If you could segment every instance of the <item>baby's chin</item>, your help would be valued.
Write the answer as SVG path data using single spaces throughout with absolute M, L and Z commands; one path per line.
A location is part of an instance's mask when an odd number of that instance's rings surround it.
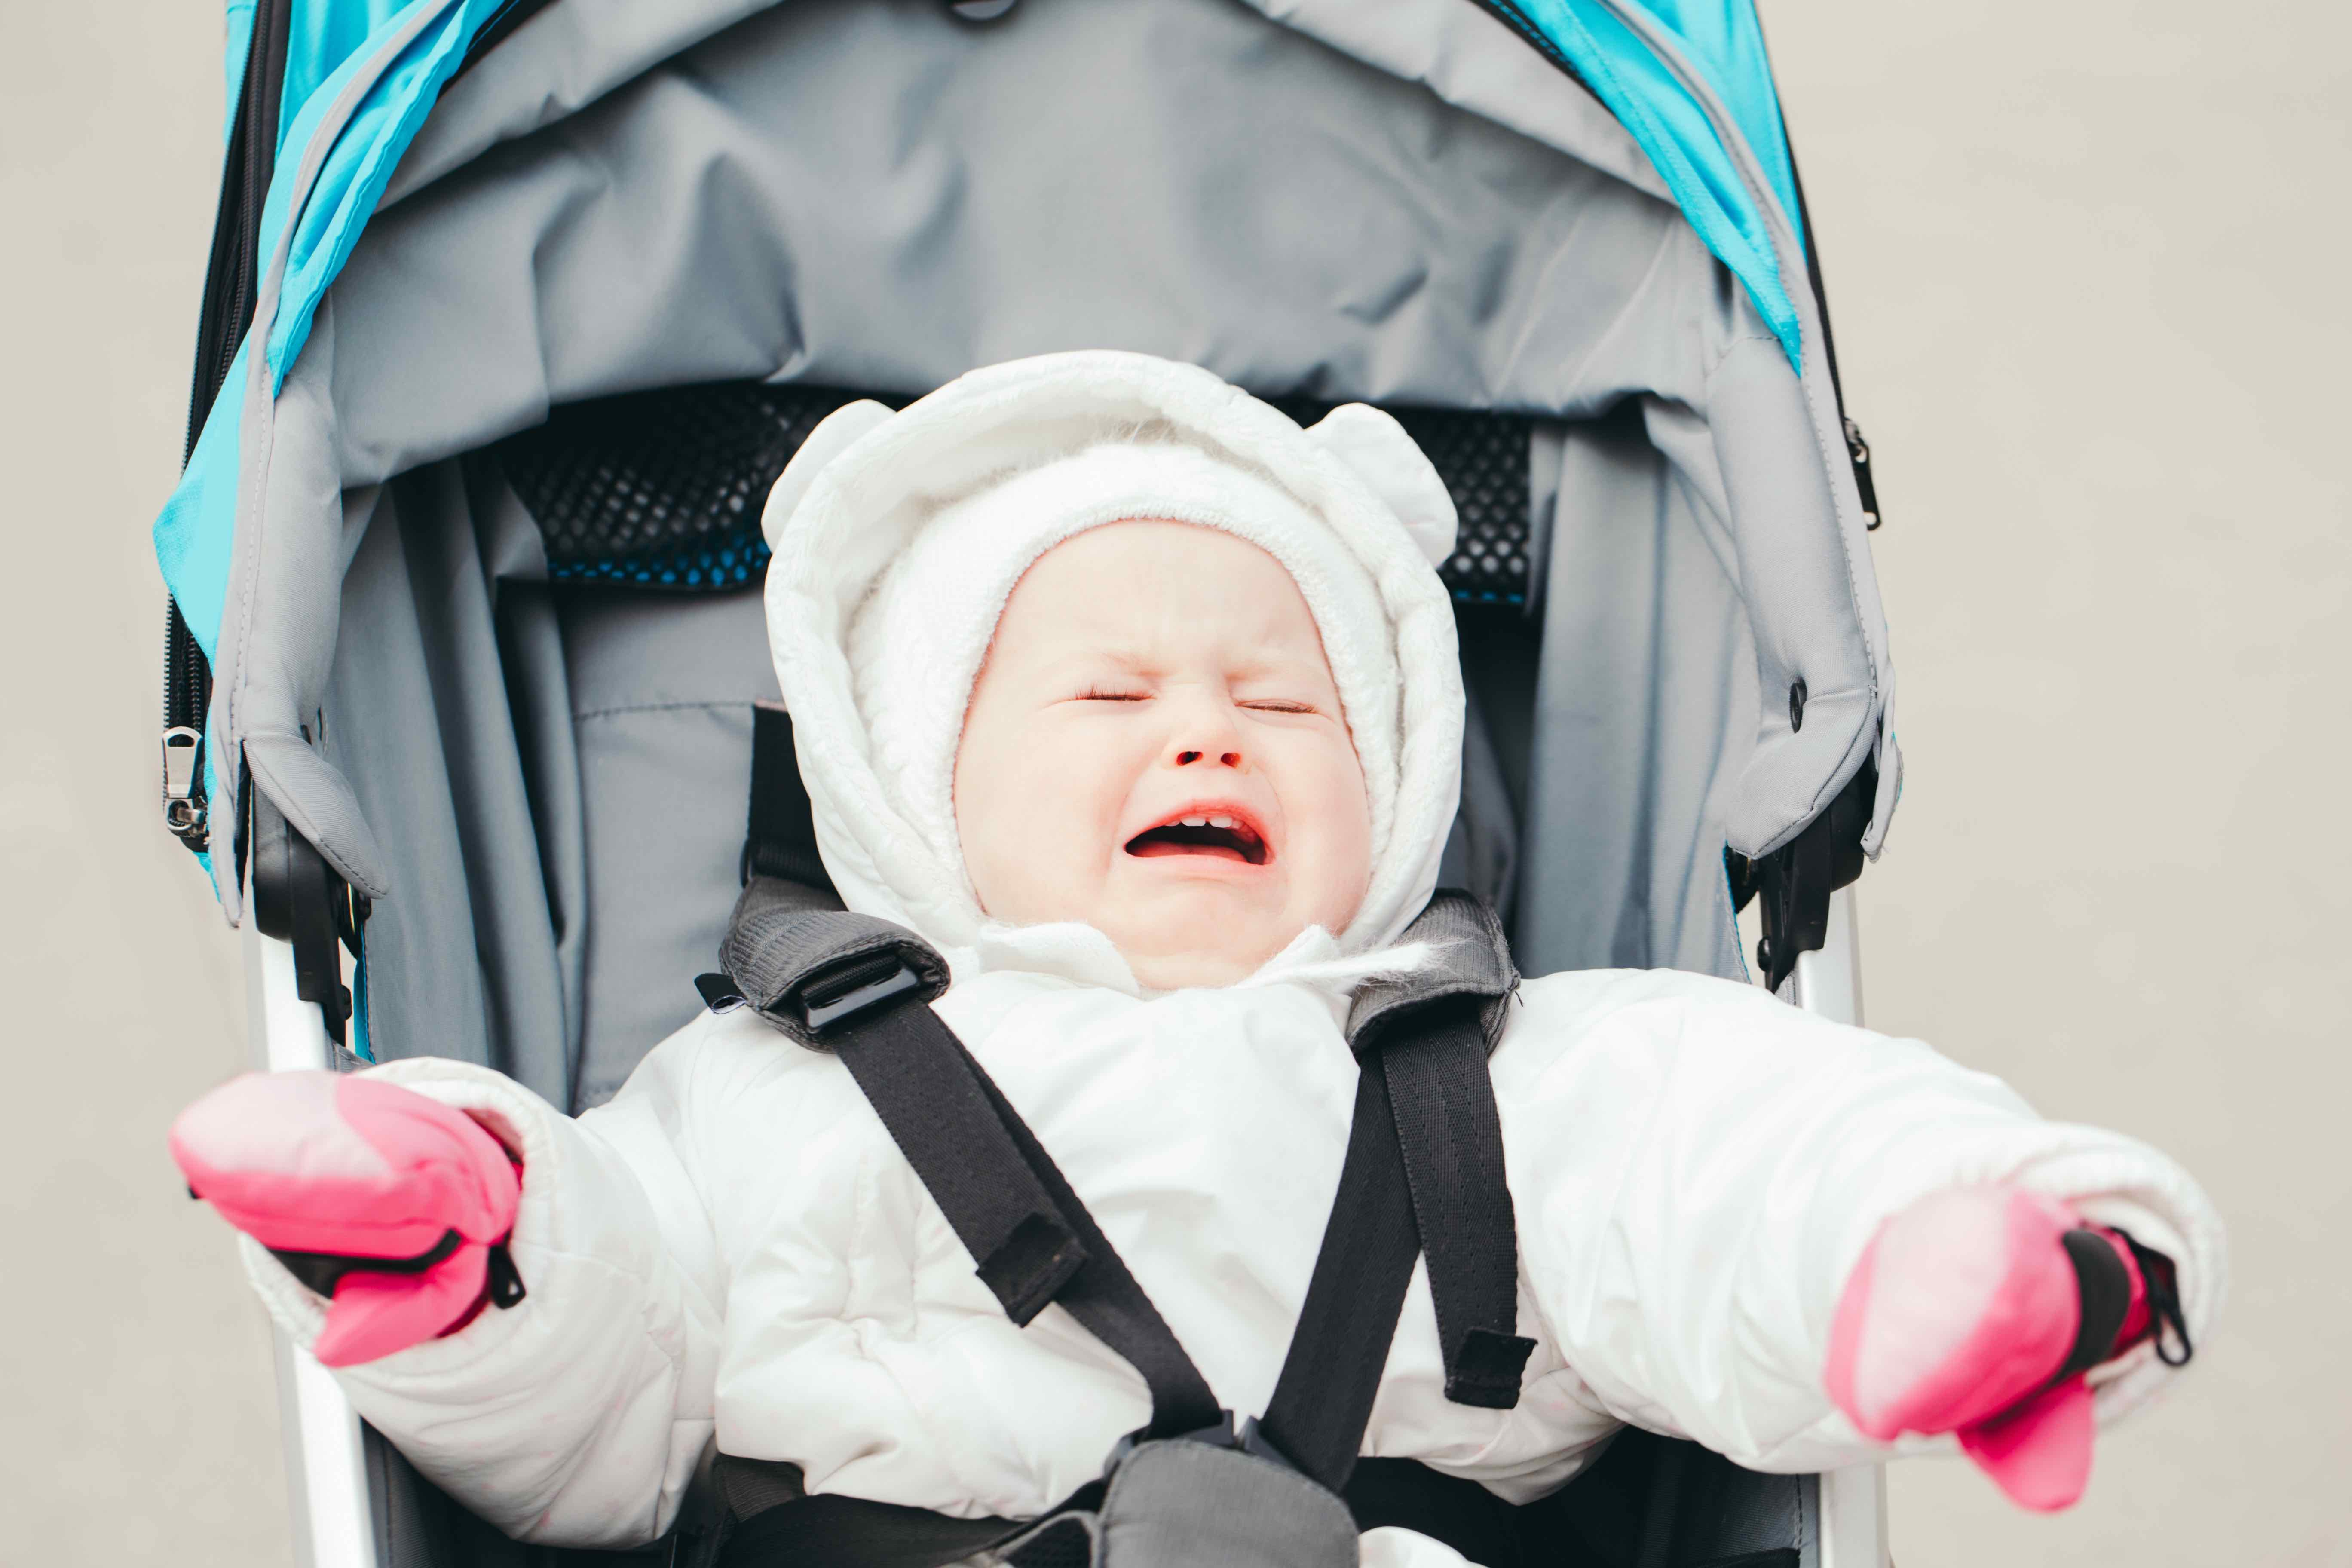
M 1225 878 L 1171 876 L 1158 864 L 1159 874 L 1133 879 L 1114 879 L 1086 918 L 1110 937 L 1139 984 L 1154 991 L 1226 986 L 1246 980 L 1317 923 L 1335 932 L 1346 928 L 1363 895 L 1360 883 L 1349 897 L 1339 888 L 1301 889 L 1294 875 L 1281 883 L 1237 882 Z M 1320 891 L 1328 897 L 1301 897 L 1305 891 Z
M 1260 952 L 1238 952 L 1207 948 L 1140 953 L 1121 943 L 1121 952 L 1138 982 L 1148 990 L 1165 992 L 1193 988 L 1214 988 L 1234 984 L 1249 977 L 1286 943 Z
M 1289 945 L 1307 927 L 1297 918 L 1255 917 L 1212 903 L 1208 910 L 1171 917 L 1171 911 L 1159 911 L 1157 918 L 1104 921 L 1103 926 L 1139 982 L 1154 992 L 1231 985 L 1246 979 Z

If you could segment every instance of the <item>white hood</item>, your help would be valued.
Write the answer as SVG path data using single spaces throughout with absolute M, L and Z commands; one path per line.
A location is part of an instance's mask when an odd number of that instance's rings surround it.
M 1043 356 L 974 371 L 896 414 L 871 401 L 843 407 L 814 430 L 772 491 L 762 525 L 774 554 L 765 590 L 771 643 L 826 868 L 849 909 L 900 922 L 956 958 L 1030 949 L 981 910 L 955 841 L 949 789 L 962 714 L 997 617 L 1020 574 L 1045 551 L 1087 527 L 1143 515 L 1217 526 L 1264 547 L 1294 574 L 1319 626 L 1365 772 L 1373 820 L 1373 860 L 1367 895 L 1338 951 L 1355 956 L 1390 945 L 1430 897 L 1458 799 L 1463 702 L 1451 604 L 1433 564 L 1452 551 L 1455 514 L 1441 479 L 1393 418 L 1360 404 L 1340 408 L 1309 430 L 1203 370 L 1140 354 L 1099 351 Z M 888 574 L 888 613 L 863 615 Z

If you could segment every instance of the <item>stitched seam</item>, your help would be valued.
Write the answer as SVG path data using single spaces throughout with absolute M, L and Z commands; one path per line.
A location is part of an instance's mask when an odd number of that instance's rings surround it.
M 753 698 L 730 699 L 685 700 L 617 704 L 610 706 L 575 710 L 572 716 L 574 722 L 643 712 L 750 709 L 753 704 Z
M 1779 340 L 1768 334 L 1748 332 L 1736 335 L 1726 342 L 1721 352 L 1703 373 L 1703 385 L 1711 395 L 1714 382 L 1733 353 L 1741 348 L 1750 343 L 1765 345 L 1777 354 L 1782 351 Z

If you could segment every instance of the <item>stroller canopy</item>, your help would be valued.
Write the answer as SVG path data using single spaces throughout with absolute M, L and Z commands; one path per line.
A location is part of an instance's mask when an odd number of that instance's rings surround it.
M 1192 360 L 1265 396 L 1494 414 L 1523 422 L 1537 521 L 1517 595 L 1542 671 L 1533 696 L 1488 683 L 1486 736 L 1514 816 L 1518 941 L 1533 969 L 1613 961 L 1738 972 L 1722 859 L 1779 851 L 1874 765 L 1866 848 L 1877 852 L 1897 784 L 1884 622 L 1790 153 L 1753 6 L 1659 0 L 1142 0 L 944 5 L 938 0 L 688 0 L 652 7 L 591 0 L 272 0 L 233 7 L 227 73 L 268 177 L 251 234 L 252 312 L 154 535 L 168 587 L 214 676 L 203 752 L 214 820 L 241 824 L 255 789 L 358 891 L 398 902 L 446 838 L 479 906 L 485 806 L 449 737 L 450 649 L 418 653 L 419 681 L 440 691 L 442 827 L 424 831 L 393 678 L 352 650 L 375 613 L 364 567 L 372 531 L 420 529 L 435 506 L 464 510 L 488 583 L 551 580 L 549 518 L 525 491 L 526 441 L 574 405 L 630 411 L 622 395 L 728 383 L 915 396 L 976 364 L 1059 348 L 1114 345 Z M 512 697 L 520 658 L 491 615 L 486 662 Z M 246 896 L 234 854 L 210 863 L 232 920 Z M 516 710 L 501 743 L 529 750 L 530 720 Z M 503 441 L 510 458 L 488 479 L 477 457 Z M 403 578 L 413 600 L 453 591 Z

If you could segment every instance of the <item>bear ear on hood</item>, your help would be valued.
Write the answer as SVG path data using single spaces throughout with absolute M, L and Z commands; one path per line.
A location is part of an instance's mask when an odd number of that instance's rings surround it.
M 863 398 L 835 410 L 812 429 L 772 488 L 761 516 L 761 532 L 772 552 L 777 548 L 786 522 L 823 468 L 857 440 L 893 416 L 893 411 L 879 402 Z
M 1458 517 L 1449 491 L 1429 458 L 1393 416 L 1371 405 L 1358 403 L 1340 405 L 1305 432 L 1308 438 L 1347 466 L 1394 511 L 1433 567 L 1440 566 L 1454 552 Z

